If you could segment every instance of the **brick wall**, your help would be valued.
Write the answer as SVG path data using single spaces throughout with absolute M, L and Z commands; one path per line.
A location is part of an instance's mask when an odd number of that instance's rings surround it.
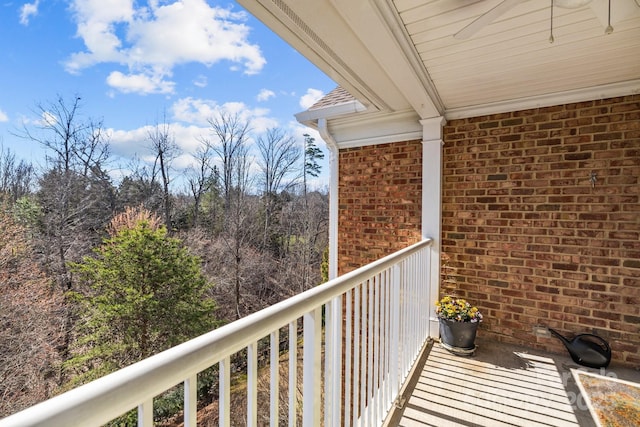
M 338 266 L 339 274 L 343 274 L 381 258 L 420 240 L 421 236 L 422 141 L 406 141 L 396 143 L 341 150 L 339 156 L 339 185 Z
M 449 121 L 444 130 L 443 220 L 443 293 L 452 293 L 467 298 L 481 308 L 485 316 L 479 335 L 559 352 L 565 351 L 558 339 L 534 336 L 533 325 L 547 325 L 567 334 L 595 331 L 609 341 L 614 351 L 614 361 L 640 366 L 640 95 L 521 111 L 504 114 Z

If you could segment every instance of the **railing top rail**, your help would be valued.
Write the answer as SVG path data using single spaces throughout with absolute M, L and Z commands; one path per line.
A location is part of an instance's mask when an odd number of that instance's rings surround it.
M 432 239 L 428 238 L 367 265 L 231 323 L 146 359 L 1 420 L 0 427 L 44 425 L 48 426 L 91 425 L 101 425 L 105 423 L 203 370 L 281 327 L 353 288 L 363 281 L 387 269 L 432 243 Z

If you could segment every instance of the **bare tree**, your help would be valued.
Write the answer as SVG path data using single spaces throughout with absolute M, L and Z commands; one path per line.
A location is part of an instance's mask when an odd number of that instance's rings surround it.
M 201 207 L 201 203 L 203 195 L 212 189 L 215 184 L 215 174 L 216 170 L 212 163 L 213 148 L 205 139 L 200 147 L 197 148 L 194 157 L 197 163 L 187 171 L 187 180 L 189 188 L 194 200 L 192 224 L 193 228 L 197 226 Z
M 234 160 L 235 170 L 234 188 L 229 198 L 229 204 L 224 220 L 223 237 L 232 256 L 233 264 L 233 276 L 236 312 L 237 319 L 241 317 L 241 289 L 243 281 L 243 250 L 254 241 L 256 232 L 254 217 L 256 209 L 250 203 L 256 199 L 251 198 L 247 191 L 250 185 L 249 164 L 246 148 L 244 148 L 235 151 L 238 157 Z
M 243 255 L 245 249 L 255 240 L 256 230 L 254 217 L 256 209 L 253 205 L 255 198 L 249 195 L 249 190 L 251 186 L 250 163 L 246 141 L 248 135 L 249 123 L 244 121 L 237 115 L 223 114 L 218 117 L 209 120 L 213 134 L 216 139 L 212 141 L 205 140 L 216 154 L 221 165 L 220 177 L 224 200 L 224 211 L 223 224 L 221 236 L 224 241 L 232 264 L 230 268 L 232 272 L 231 277 L 235 299 L 235 306 L 236 318 L 240 318 L 242 314 L 242 292 L 244 260 Z
M 33 165 L 22 160 L 18 163 L 14 153 L 9 149 L 0 148 L 0 192 L 5 195 L 9 196 L 12 203 L 23 197 L 28 195 L 32 192 L 36 177 L 35 171 Z
M 175 141 L 175 137 L 171 131 L 170 126 L 167 121 L 165 116 L 162 123 L 157 123 L 148 133 L 148 139 L 155 156 L 153 171 L 152 176 L 154 179 L 159 172 L 163 191 L 163 211 L 165 223 L 170 231 L 171 229 L 171 196 L 169 187 L 171 182 L 170 173 L 171 163 L 178 155 L 179 149 Z
M 163 206 L 164 193 L 160 183 L 153 179 L 153 172 L 149 166 L 144 163 L 135 155 L 129 162 L 127 169 L 132 172 L 121 180 L 118 189 L 117 211 L 122 212 L 128 207 L 143 207 L 150 211 L 159 215 L 163 215 L 164 211 Z
M 104 169 L 109 157 L 108 142 L 102 129 L 102 123 L 81 117 L 81 98 L 75 95 L 69 102 L 59 95 L 55 102 L 37 105 L 37 112 L 41 119 L 36 133 L 25 126 L 23 136 L 42 145 L 47 150 L 46 155 L 48 170 L 41 176 L 38 200 L 44 212 L 43 225 L 43 233 L 56 249 L 49 253 L 57 257 L 57 263 L 50 265 L 58 276 L 58 282 L 67 290 L 71 289 L 71 279 L 66 267 L 69 255 L 78 258 L 87 252 L 92 243 L 100 238 L 95 232 L 103 227 L 110 217 L 115 201 L 115 195 L 109 178 Z M 86 231 L 92 232 L 94 236 L 87 236 Z
M 221 165 L 221 171 L 220 176 L 223 195 L 225 202 L 225 211 L 230 209 L 232 195 L 240 190 L 244 179 L 244 172 L 242 172 L 245 165 L 240 163 L 246 162 L 247 152 L 246 141 L 250 127 L 249 122 L 243 121 L 238 114 L 223 113 L 218 117 L 212 118 L 208 120 L 213 134 L 216 139 L 214 143 L 203 138 L 204 142 L 210 144 L 212 148 L 219 158 Z
M 49 164 L 64 171 L 74 171 L 86 176 L 95 172 L 95 167 L 101 167 L 109 157 L 109 152 L 107 140 L 104 134 L 102 122 L 89 119 L 84 119 L 81 115 L 81 97 L 76 95 L 69 101 L 59 95 L 55 101 L 45 104 L 37 104 L 36 111 L 40 118 L 38 128 L 41 132 L 37 134 L 32 132 L 25 124 L 23 136 L 40 144 L 48 150 L 46 157 Z
M 269 234 L 273 221 L 273 213 L 279 193 L 292 187 L 295 182 L 295 176 L 299 171 L 298 163 L 301 155 L 294 138 L 285 134 L 280 130 L 275 128 L 268 130 L 264 137 L 259 137 L 256 142 L 260 154 L 258 162 L 262 175 L 264 215 L 263 240 L 263 248 L 268 246 Z
M 31 233 L 28 229 L 18 225 L 8 213 L 8 206 L 1 202 L 0 215 L 0 418 L 45 400 L 53 395 L 57 387 L 58 378 L 56 374 L 62 361 L 56 350 L 63 343 L 64 311 L 60 309 L 63 304 L 61 293 L 56 291 L 39 267 L 29 237 Z
M 109 158 L 108 142 L 102 129 L 102 123 L 81 116 L 81 98 L 77 95 L 68 101 L 59 95 L 56 100 L 47 104 L 37 104 L 37 112 L 40 118 L 39 125 L 33 131 L 25 125 L 23 136 L 42 145 L 46 150 L 47 168 L 40 178 L 36 201 L 41 210 L 39 248 L 37 252 L 43 254 L 46 271 L 54 277 L 60 291 L 64 294 L 73 288 L 72 276 L 68 269 L 68 262 L 78 260 L 84 255 L 88 254 L 95 243 L 100 241 L 102 231 L 113 213 L 115 205 L 115 193 L 104 167 Z M 67 360 L 69 347 L 72 339 L 73 317 L 68 306 L 64 305 L 60 308 L 65 314 L 64 343 L 57 347 L 63 360 Z M 59 381 L 65 380 L 60 376 Z
M 286 275 L 294 277 L 292 281 L 298 287 L 298 291 L 302 292 L 320 283 L 320 266 L 322 259 L 322 254 L 328 244 L 328 195 L 315 191 L 308 192 L 305 196 L 300 189 L 300 194 L 290 200 L 283 210 L 283 217 L 284 229 L 290 234 L 286 238 L 288 244 L 283 265 L 288 270 Z

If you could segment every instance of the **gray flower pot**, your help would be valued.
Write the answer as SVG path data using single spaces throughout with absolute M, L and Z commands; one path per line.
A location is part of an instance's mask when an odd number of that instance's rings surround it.
M 443 347 L 455 353 L 462 353 L 473 352 L 475 349 L 475 340 L 479 322 L 460 322 L 439 318 L 439 324 L 440 340 Z

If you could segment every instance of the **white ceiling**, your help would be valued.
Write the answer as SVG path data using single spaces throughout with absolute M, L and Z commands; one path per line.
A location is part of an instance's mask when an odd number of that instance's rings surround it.
M 553 8 L 554 43 L 549 43 L 551 15 L 550 0 L 510 0 L 516 5 L 464 41 L 453 36 L 471 22 L 502 2 L 502 0 L 237 0 L 245 7 L 357 98 L 369 111 L 394 112 L 414 110 L 422 119 L 442 115 L 449 118 L 460 117 L 636 93 L 640 93 L 640 0 L 611 0 L 611 22 L 615 30 L 607 36 L 608 0 L 593 0 L 589 5 L 574 9 Z

